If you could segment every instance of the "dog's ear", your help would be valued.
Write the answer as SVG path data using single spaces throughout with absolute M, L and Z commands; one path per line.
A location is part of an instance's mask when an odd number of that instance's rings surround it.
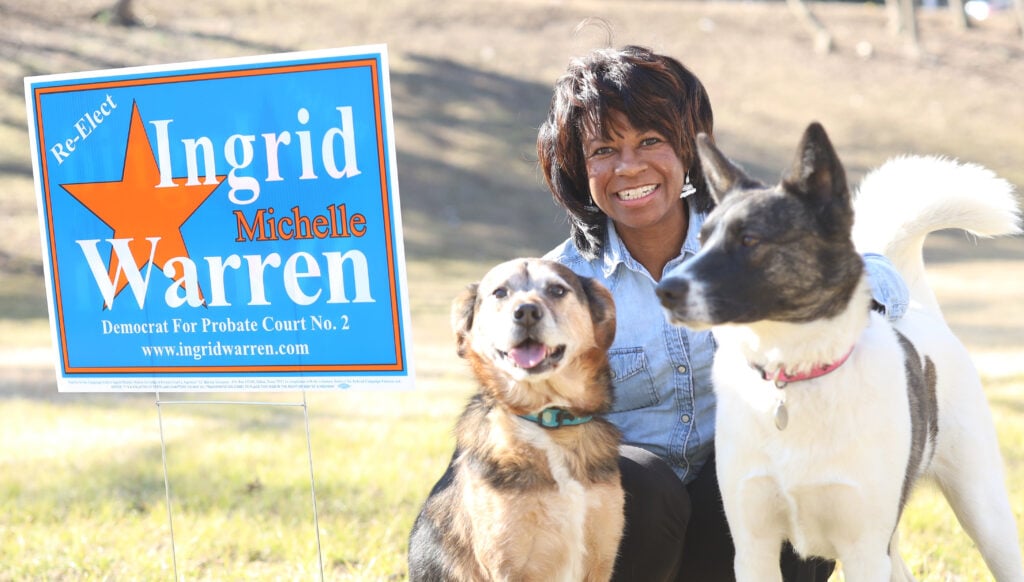
M 456 337 L 457 354 L 461 357 L 465 357 L 469 344 L 469 336 L 472 326 L 477 300 L 478 283 L 474 283 L 467 286 L 456 298 L 453 302 L 451 312 L 451 324 Z
M 609 290 L 603 285 L 588 277 L 579 277 L 585 295 L 587 299 L 595 334 L 595 339 L 600 349 L 607 350 L 612 344 L 615 336 L 616 324 L 616 314 L 614 300 Z
M 833 213 L 832 218 L 845 225 L 849 221 L 852 226 L 852 210 L 850 210 L 850 196 L 843 166 L 822 125 L 814 121 L 808 126 L 797 149 L 796 156 L 788 173 L 783 180 L 782 187 L 787 191 L 798 195 L 818 209 Z
M 699 133 L 696 138 L 697 151 L 701 166 L 710 194 L 716 203 L 721 203 L 725 196 L 735 189 L 750 185 L 760 185 L 746 176 L 744 172 L 730 161 L 717 147 L 710 136 L 705 133 Z

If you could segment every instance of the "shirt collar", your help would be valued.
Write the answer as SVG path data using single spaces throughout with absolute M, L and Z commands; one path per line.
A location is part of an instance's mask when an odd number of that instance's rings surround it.
M 603 274 L 606 279 L 612 278 L 616 269 L 621 265 L 637 272 L 645 272 L 643 266 L 632 257 L 622 240 L 618 235 L 611 217 L 607 219 L 606 239 L 603 248 Z M 672 268 L 691 256 L 695 255 L 700 249 L 699 232 L 707 216 L 705 212 L 696 212 L 691 210 L 688 214 L 689 218 L 687 233 L 678 257 L 667 263 L 666 269 Z

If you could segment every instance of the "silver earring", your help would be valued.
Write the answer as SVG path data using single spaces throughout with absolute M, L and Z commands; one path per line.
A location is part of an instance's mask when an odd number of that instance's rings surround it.
M 685 179 L 683 187 L 680 194 L 680 198 L 685 198 L 690 196 L 697 192 L 695 188 L 690 181 L 688 171 L 685 175 Z

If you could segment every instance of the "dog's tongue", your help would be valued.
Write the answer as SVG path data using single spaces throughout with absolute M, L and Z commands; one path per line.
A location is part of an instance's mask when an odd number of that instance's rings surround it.
M 525 369 L 529 369 L 538 365 L 546 357 L 546 350 L 543 344 L 533 342 L 529 342 L 513 348 L 509 352 L 510 356 L 518 366 Z

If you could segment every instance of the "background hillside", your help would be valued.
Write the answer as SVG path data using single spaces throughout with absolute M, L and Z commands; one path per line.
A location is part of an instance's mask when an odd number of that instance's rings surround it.
M 814 55 L 804 29 L 781 3 L 526 0 L 513 3 L 474 1 L 425 3 L 408 0 L 348 1 L 170 3 L 136 0 L 137 10 L 151 25 L 133 28 L 111 27 L 90 17 L 113 1 L 0 2 L 6 32 L 0 44 L 0 202 L 5 210 L 0 218 L 0 275 L 38 274 L 39 242 L 27 140 L 22 77 L 30 75 L 374 43 L 389 45 L 407 254 L 410 262 L 461 259 L 484 263 L 547 250 L 565 236 L 564 218 L 551 202 L 535 166 L 534 139 L 550 98 L 550 88 L 570 57 L 607 43 L 604 32 L 594 26 L 574 35 L 573 28 L 586 17 L 601 16 L 613 26 L 613 44 L 637 43 L 677 56 L 704 80 L 716 111 L 716 135 L 724 150 L 755 174 L 773 181 L 787 164 L 804 126 L 813 119 L 824 123 L 855 183 L 864 172 L 891 156 L 908 153 L 939 154 L 983 164 L 1020 186 L 1024 181 L 1024 48 L 1006 11 L 966 32 L 955 31 L 945 11 L 921 12 L 923 59 L 909 59 L 903 42 L 887 34 L 884 7 L 873 4 L 819 4 L 813 8 L 835 36 L 837 51 L 827 56 Z M 42 318 L 41 285 L 0 287 L 0 313 Z M 1017 240 L 996 247 L 1020 259 L 1023 245 Z
M 550 88 L 571 57 L 608 42 L 600 28 L 573 29 L 584 18 L 600 17 L 612 24 L 614 45 L 642 44 L 677 57 L 700 76 L 712 97 L 719 146 L 755 175 L 773 182 L 785 167 L 807 122 L 823 122 L 855 184 L 865 171 L 898 154 L 939 154 L 985 165 L 1018 186 L 1024 186 L 1024 49 L 1009 12 L 998 12 L 968 31 L 956 31 L 945 11 L 921 12 L 922 59 L 911 59 L 904 43 L 888 34 L 884 7 L 875 3 L 814 4 L 814 11 L 835 36 L 836 52 L 817 56 L 806 33 L 783 3 L 583 0 L 458 0 L 428 3 L 409 0 L 159 2 L 135 0 L 146 27 L 118 28 L 92 18 L 114 0 L 0 1 L 0 186 L 0 474 L 0 541 L 0 557 L 0 579 L 146 578 L 170 572 L 159 445 L 151 396 L 59 396 L 53 383 L 22 78 L 33 75 L 377 43 L 389 45 L 401 201 L 413 318 L 418 388 L 414 395 L 318 394 L 309 396 L 330 576 L 355 579 L 402 578 L 404 536 L 416 508 L 450 453 L 448 430 L 469 387 L 447 329 L 447 306 L 458 289 L 501 259 L 544 253 L 567 235 L 563 215 L 552 203 L 537 170 L 533 141 L 550 99 Z M 308 508 L 301 504 L 303 471 L 284 459 L 305 458 L 305 441 L 287 436 L 302 424 L 286 414 L 197 407 L 168 417 L 172 469 L 187 539 L 179 542 L 188 578 L 308 577 L 309 538 L 285 545 L 290 527 L 305 535 Z M 998 421 L 1020 421 L 1024 406 L 1024 239 L 975 243 L 956 233 L 933 237 L 927 250 L 933 284 L 954 327 L 970 346 L 990 384 Z M 926 536 L 916 548 L 923 579 L 972 579 L 959 550 L 943 558 L 944 543 Z M 917 531 L 955 527 L 923 510 Z M 1007 463 L 1022 463 L 1018 432 L 1015 447 Z M 291 480 L 274 485 L 276 471 L 290 472 Z M 254 529 L 267 531 L 268 540 L 239 533 Z

